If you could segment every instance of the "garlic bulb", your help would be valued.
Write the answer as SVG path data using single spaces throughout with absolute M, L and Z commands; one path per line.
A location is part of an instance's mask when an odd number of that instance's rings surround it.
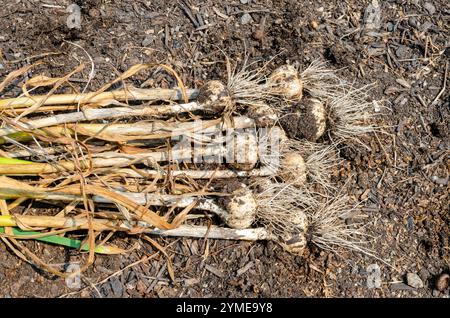
M 229 227 L 236 229 L 243 229 L 248 228 L 254 223 L 256 215 L 257 207 L 257 203 L 255 198 L 252 192 L 248 187 L 242 184 L 239 188 L 233 191 L 233 196 L 227 200 L 226 204 L 226 208 L 228 213 L 224 216 L 224 220 Z
M 303 83 L 299 78 L 297 70 L 291 65 L 283 65 L 272 72 L 268 80 L 268 84 L 274 95 L 280 96 L 288 100 L 300 100 L 303 95 Z
M 198 94 L 197 102 L 203 105 L 207 109 L 209 109 L 214 112 L 221 112 L 225 109 L 233 105 L 231 97 L 228 91 L 226 86 L 221 82 L 216 80 L 209 81 L 199 89 L 199 96 Z

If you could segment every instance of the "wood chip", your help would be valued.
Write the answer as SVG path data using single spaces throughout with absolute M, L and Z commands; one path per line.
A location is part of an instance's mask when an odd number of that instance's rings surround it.
M 323 271 L 322 271 L 312 264 L 309 264 L 309 267 L 314 270 L 318 272 L 323 274 Z
M 223 278 L 225 277 L 224 273 L 223 273 L 218 269 L 210 265 L 206 264 L 205 265 L 205 269 L 215 275 L 219 277 L 219 278 Z
M 372 189 L 367 189 L 361 194 L 360 199 L 361 200 L 363 201 L 367 199 L 369 194 L 371 190 Z
M 227 15 L 220 12 L 217 8 L 214 7 L 212 8 L 216 15 L 223 19 L 227 20 L 230 17 L 228 16 Z
M 252 267 L 253 267 L 254 263 L 255 262 L 251 261 L 248 263 L 243 267 L 241 268 L 237 271 L 237 276 L 241 276 L 242 275 L 246 272 Z
M 411 85 L 405 80 L 401 78 L 397 78 L 399 79 L 396 79 L 396 82 L 406 88 L 411 88 Z
M 195 285 L 199 283 L 200 281 L 200 279 L 198 278 L 188 278 L 190 279 L 185 279 L 184 282 L 185 286 L 187 287 Z

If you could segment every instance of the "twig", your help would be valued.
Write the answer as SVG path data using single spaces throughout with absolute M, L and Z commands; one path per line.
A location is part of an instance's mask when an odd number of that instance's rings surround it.
M 443 84 L 442 88 L 438 94 L 434 99 L 430 105 L 429 107 L 431 107 L 435 105 L 438 101 L 444 92 L 445 92 L 446 88 L 447 77 L 448 67 L 448 62 L 446 62 L 444 74 Z

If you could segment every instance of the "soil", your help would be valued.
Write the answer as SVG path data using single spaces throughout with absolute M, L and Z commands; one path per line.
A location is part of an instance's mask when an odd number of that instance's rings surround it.
M 362 145 L 349 143 L 340 147 L 340 155 L 346 162 L 333 175 L 334 181 L 354 199 L 364 201 L 363 221 L 367 223 L 366 232 L 372 236 L 377 258 L 343 250 L 332 253 L 311 247 L 303 257 L 294 257 L 272 242 L 253 243 L 229 241 L 182 239 L 157 239 L 171 258 L 171 263 L 144 239 L 115 234 L 110 242 L 131 251 L 121 256 L 96 256 L 94 263 L 83 275 L 80 285 L 67 284 L 65 280 L 44 273 L 36 267 L 23 262 L 5 245 L 0 245 L 0 296 L 7 297 L 449 297 L 449 287 L 434 285 L 440 274 L 449 273 L 449 160 L 450 103 L 448 70 L 450 57 L 449 27 L 450 5 L 448 1 L 401 0 L 381 2 L 381 20 L 378 28 L 370 31 L 365 28 L 367 1 L 252 0 L 243 5 L 240 1 L 129 1 L 107 0 L 73 1 L 81 7 L 81 29 L 69 29 L 67 25 L 69 1 L 44 1 L 0 0 L 0 79 L 12 71 L 41 59 L 46 62 L 35 68 L 34 73 L 55 76 L 66 74 L 82 62 L 87 65 L 77 78 L 84 85 L 93 65 L 95 74 L 88 89 L 96 89 L 136 63 L 159 62 L 170 65 L 180 74 L 188 87 L 199 87 L 211 79 L 226 79 L 225 55 L 241 64 L 246 55 L 252 60 L 273 60 L 270 67 L 289 62 L 302 69 L 318 58 L 325 59 L 344 79 L 358 87 L 371 83 L 371 95 L 382 132 L 365 137 Z M 87 261 L 87 254 L 30 241 L 25 246 L 52 266 Z M 150 73 L 133 76 L 134 85 L 169 87 L 176 84 L 170 75 L 160 72 Z M 424 284 L 423 288 L 410 287 L 406 280 L 407 273 L 417 273 Z M 20 95 L 22 81 L 9 86 L 5 97 Z M 250 22 L 242 18 L 246 12 L 252 17 Z

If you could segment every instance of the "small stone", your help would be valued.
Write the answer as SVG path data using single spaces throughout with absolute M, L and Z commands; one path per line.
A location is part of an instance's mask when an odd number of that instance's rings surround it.
M 186 287 L 189 287 L 197 284 L 200 283 L 200 279 L 198 278 L 188 278 L 190 279 L 185 279 L 184 282 Z
M 431 15 L 432 15 L 436 12 L 436 8 L 435 7 L 432 3 L 428 2 L 426 2 L 423 6 L 426 11 Z
M 81 7 L 74 3 L 74 4 L 69 5 L 66 9 L 66 13 L 67 11 L 70 15 L 67 17 L 66 24 L 69 29 L 81 29 Z
M 366 269 L 367 274 L 367 278 L 366 285 L 369 289 L 380 288 L 382 284 L 381 276 L 381 272 L 380 268 L 378 264 L 374 263 L 375 264 L 370 264 Z
M 426 32 L 430 30 L 431 29 L 436 29 L 436 28 L 433 23 L 429 22 L 431 21 L 428 21 L 424 22 L 420 29 L 421 31 Z
M 371 2 L 366 8 L 363 19 L 366 31 L 367 30 L 377 30 L 380 28 L 381 24 L 381 7 L 378 1 L 379 0 L 372 0 Z
M 373 100 L 372 103 L 374 107 L 374 111 L 378 113 L 379 112 L 381 111 L 381 108 L 379 103 L 375 100 Z
M 252 22 L 253 20 L 250 14 L 246 13 L 242 15 L 240 19 L 241 24 L 244 25 Z
M 319 24 L 316 20 L 312 20 L 310 23 L 311 27 L 315 30 L 317 30 L 319 26 Z
M 447 185 L 449 180 L 449 176 L 448 176 L 444 178 L 439 177 L 435 175 L 433 175 L 431 179 L 433 179 L 431 180 L 437 184 L 442 185 Z
M 176 40 L 174 40 L 173 45 L 172 44 L 173 49 L 178 49 L 182 47 L 182 43 Z
M 390 22 L 388 22 L 387 25 L 387 31 L 389 32 L 393 32 L 395 30 L 395 26 L 394 23 Z
M 406 279 L 407 277 L 407 284 L 412 287 L 415 288 L 423 288 L 424 286 L 424 285 L 420 277 L 415 273 L 408 273 Z
M 412 27 L 417 28 L 419 26 L 418 21 L 416 17 L 410 17 L 408 20 L 408 24 Z
M 437 290 L 441 291 L 441 292 L 445 290 L 449 286 L 450 276 L 449 274 L 444 273 L 439 276 L 436 281 L 436 286 Z
M 414 220 L 412 216 L 409 216 L 407 220 L 407 224 L 406 226 L 408 231 L 412 231 L 414 228 Z
M 145 47 L 146 47 L 151 44 L 155 41 L 155 36 L 153 35 L 147 35 L 142 42 L 142 46 Z
M 4 65 L 0 63 L 0 70 L 4 69 Z
M 112 297 L 111 294 L 111 287 L 107 282 L 106 284 L 102 284 L 104 285 L 99 289 L 99 295 L 97 296 L 104 297 Z M 93 293 L 96 294 L 98 293 Z
M 248 0 L 240 0 L 240 3 L 243 4 L 247 4 L 248 2 Z
M 90 297 L 90 292 L 87 290 L 83 290 L 82 292 L 81 290 L 80 297 L 82 298 L 86 298 Z

